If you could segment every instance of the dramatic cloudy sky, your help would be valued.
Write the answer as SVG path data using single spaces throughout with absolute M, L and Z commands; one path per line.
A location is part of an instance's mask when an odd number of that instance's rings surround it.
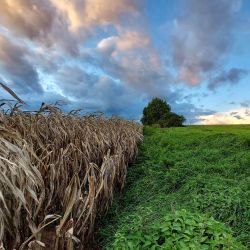
M 52 103 L 60 99 L 67 103 L 67 108 L 82 108 L 85 112 L 102 111 L 108 115 L 115 114 L 131 119 L 140 119 L 143 108 L 151 98 L 157 96 L 166 99 L 171 105 L 173 110 L 185 116 L 188 124 L 239 123 L 250 123 L 250 1 L 244 0 L 114 0 L 0 0 L 0 80 L 16 92 L 27 104 L 29 109 L 35 108 L 42 102 Z M 11 98 L 4 90 L 0 90 L 0 99 Z

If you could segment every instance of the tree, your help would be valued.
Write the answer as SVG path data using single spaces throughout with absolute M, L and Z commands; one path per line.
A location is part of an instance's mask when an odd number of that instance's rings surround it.
M 141 120 L 141 121 L 144 125 L 148 125 L 159 124 L 161 128 L 162 127 L 173 127 L 182 126 L 185 120 L 185 118 L 173 112 L 171 112 L 171 108 L 169 104 L 165 101 L 159 98 L 153 98 L 149 103 L 147 107 L 144 108 L 143 112 L 143 116 Z

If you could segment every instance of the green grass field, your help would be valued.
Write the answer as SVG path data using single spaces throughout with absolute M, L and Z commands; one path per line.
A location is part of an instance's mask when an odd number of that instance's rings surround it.
M 123 192 L 115 196 L 112 207 L 99 225 L 101 229 L 98 233 L 99 245 L 103 248 L 119 249 L 117 242 L 129 234 L 136 238 L 141 237 L 139 232 L 147 231 L 164 222 L 165 216 L 184 209 L 195 217 L 202 216 L 208 217 L 212 216 L 216 221 L 221 222 L 228 228 L 235 239 L 250 250 L 250 126 L 191 126 L 180 128 L 170 128 L 166 129 L 154 128 L 144 128 L 144 141 L 141 145 L 137 162 L 129 168 L 126 187 Z M 237 245 L 239 247 L 227 248 L 203 248 L 206 249 L 244 249 Z M 172 248 L 175 249 L 198 249 L 194 246 L 190 248 Z

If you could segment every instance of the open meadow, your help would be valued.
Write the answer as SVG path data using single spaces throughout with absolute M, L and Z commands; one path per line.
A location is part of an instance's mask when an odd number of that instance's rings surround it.
M 250 249 L 250 126 L 246 125 L 236 126 L 191 126 L 180 128 L 169 128 L 165 129 L 144 127 L 144 141 L 140 148 L 138 160 L 129 170 L 125 192 L 117 195 L 112 206 L 102 224 L 99 234 L 99 241 L 103 248 L 114 249 L 235 249 Z M 246 248 L 236 242 L 241 242 Z M 216 223 L 211 217 L 220 223 Z

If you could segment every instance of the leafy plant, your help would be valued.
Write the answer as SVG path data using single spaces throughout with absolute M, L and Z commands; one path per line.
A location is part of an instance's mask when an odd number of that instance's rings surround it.
M 121 250 L 138 249 L 153 249 L 180 250 L 191 249 L 195 250 L 199 249 L 203 250 L 222 249 L 242 250 L 246 248 L 236 241 L 232 236 L 230 230 L 226 228 L 223 224 L 210 217 L 196 213 L 190 213 L 185 210 L 181 210 L 174 213 L 170 213 L 165 216 L 162 221 L 152 225 L 138 225 L 138 228 L 135 228 L 122 232 L 116 234 L 114 243 L 109 249 Z

